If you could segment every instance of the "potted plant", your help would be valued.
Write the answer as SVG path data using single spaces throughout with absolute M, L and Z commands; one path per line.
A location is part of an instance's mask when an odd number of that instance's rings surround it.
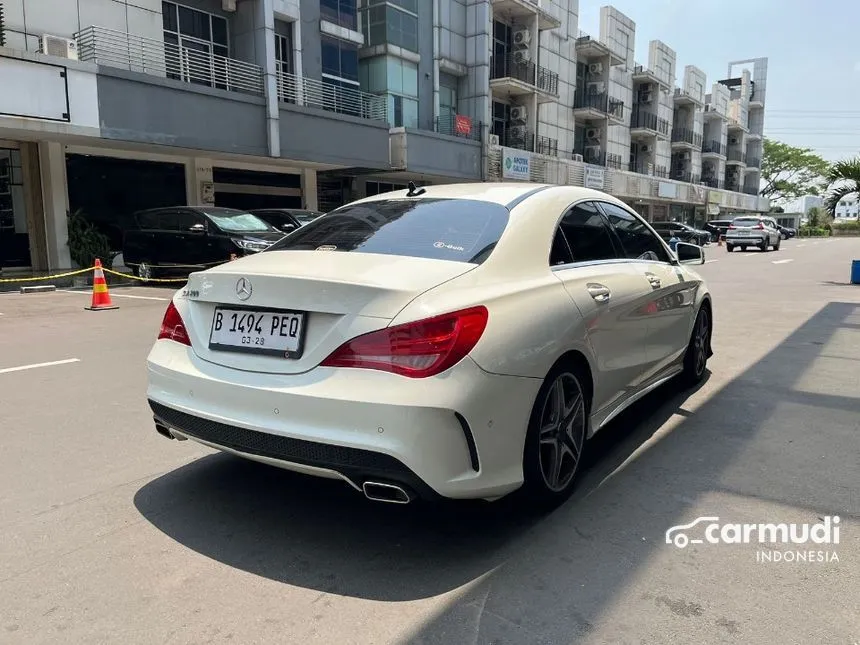
M 105 268 L 111 268 L 113 256 L 108 237 L 102 233 L 84 216 L 83 211 L 79 209 L 70 215 L 68 219 L 68 244 L 72 261 L 80 268 L 92 267 L 99 258 Z M 92 285 L 92 275 L 82 274 L 81 278 L 75 280 L 76 284 Z

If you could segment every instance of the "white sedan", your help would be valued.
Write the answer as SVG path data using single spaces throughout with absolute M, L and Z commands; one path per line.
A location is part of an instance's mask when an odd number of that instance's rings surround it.
M 264 252 L 193 274 L 171 302 L 148 360 L 148 397 L 159 433 L 172 439 L 191 439 L 220 450 L 306 474 L 341 479 L 373 500 L 405 504 L 417 498 L 499 498 L 520 488 L 537 502 L 559 503 L 571 493 L 587 439 L 630 404 L 677 375 L 689 385 L 702 380 L 711 353 L 712 303 L 705 282 L 689 265 L 705 262 L 701 247 L 680 243 L 674 253 L 628 205 L 606 194 L 585 188 L 529 184 L 484 183 L 435 186 L 372 196 L 337 209 L 289 235 Z

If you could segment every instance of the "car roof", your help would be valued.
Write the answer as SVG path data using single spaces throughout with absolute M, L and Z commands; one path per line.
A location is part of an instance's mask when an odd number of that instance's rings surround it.
M 535 183 L 515 182 L 485 182 L 483 183 L 472 183 L 450 184 L 422 187 L 426 191 L 417 198 L 432 199 L 467 199 L 495 203 L 511 209 L 533 196 L 537 196 L 547 190 L 564 191 L 571 202 L 589 199 L 594 199 L 622 205 L 626 208 L 631 208 L 609 194 L 596 190 L 582 187 Z M 399 190 L 371 196 L 351 203 L 364 203 L 389 199 L 400 199 L 408 197 L 408 190 Z

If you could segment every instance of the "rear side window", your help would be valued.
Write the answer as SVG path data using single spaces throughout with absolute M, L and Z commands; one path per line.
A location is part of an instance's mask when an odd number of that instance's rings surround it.
M 475 199 L 388 199 L 344 206 L 310 222 L 269 248 L 266 252 L 289 250 L 314 250 L 338 252 L 356 252 L 446 260 L 480 264 L 487 259 L 507 226 L 510 211 L 501 205 Z
M 582 203 L 573 207 L 565 214 L 560 223 L 560 228 L 570 249 L 573 262 L 582 262 L 600 260 L 614 259 L 618 256 L 611 240 L 611 236 L 604 219 L 593 203 Z

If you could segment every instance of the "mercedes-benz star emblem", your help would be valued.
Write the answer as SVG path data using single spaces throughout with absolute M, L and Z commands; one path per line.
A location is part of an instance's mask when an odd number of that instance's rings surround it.
M 236 293 L 239 299 L 244 301 L 249 299 L 252 294 L 252 285 L 248 280 L 244 278 L 240 278 L 236 285 Z

